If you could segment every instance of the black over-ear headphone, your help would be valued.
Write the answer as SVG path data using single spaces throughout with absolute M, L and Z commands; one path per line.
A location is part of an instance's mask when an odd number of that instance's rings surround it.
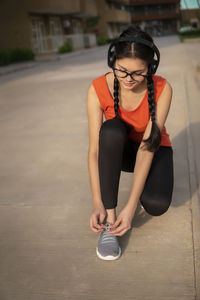
M 157 60 L 156 61 L 153 57 L 153 61 L 150 64 L 148 70 L 148 74 L 155 74 L 159 64 L 160 58 L 160 53 L 158 49 L 155 44 L 151 42 L 141 38 L 137 37 L 119 37 L 110 44 L 108 51 L 108 55 L 107 59 L 108 65 L 111 69 L 112 68 L 114 67 L 114 63 L 116 59 L 116 56 L 114 51 L 112 51 L 112 49 L 117 43 L 125 41 L 131 41 L 145 44 L 146 45 L 153 49 L 156 54 L 157 58 Z

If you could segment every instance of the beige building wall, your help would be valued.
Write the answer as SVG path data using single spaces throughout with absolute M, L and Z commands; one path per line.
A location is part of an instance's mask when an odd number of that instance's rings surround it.
M 84 15 L 89 17 L 90 16 L 96 16 L 98 12 L 97 9 L 96 0 L 87 0 L 85 1 L 80 1 L 80 9 L 81 15 L 83 15 L 84 17 Z
M 49 0 L 23 0 L 17 1 L 7 0 L 0 3 L 0 49 L 10 49 L 18 47 L 29 48 L 33 48 L 33 40 L 35 40 L 34 36 L 37 35 L 37 39 L 42 40 L 42 47 L 48 51 L 52 48 L 52 44 L 59 42 L 59 38 L 62 39 L 62 35 L 82 34 L 83 32 L 83 28 L 82 24 L 85 17 L 94 16 L 97 14 L 96 4 L 95 0 L 55 0 L 57 1 Z M 52 35 L 56 35 L 55 36 L 52 41 Z
M 16 1 L 8 0 L 0 3 L 0 49 L 11 49 L 15 46 L 18 47 L 22 46 L 31 48 L 30 39 L 30 34 L 31 30 L 29 21 L 24 4 L 25 1 Z
M 104 0 L 97 0 L 97 3 L 98 13 L 100 17 L 100 21 L 98 26 L 99 32 L 99 34 L 101 34 L 108 38 L 114 38 L 126 27 L 131 23 L 131 16 L 130 12 L 122 9 L 124 4 L 125 5 L 126 5 L 130 2 L 126 0 L 122 1 L 114 1 L 112 2 Z M 121 6 L 121 8 L 118 7 Z

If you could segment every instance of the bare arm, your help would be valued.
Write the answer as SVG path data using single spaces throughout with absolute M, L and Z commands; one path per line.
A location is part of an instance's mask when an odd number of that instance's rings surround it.
M 99 178 L 98 161 L 99 143 L 99 133 L 103 120 L 103 110 L 100 104 L 95 90 L 92 84 L 88 87 L 87 104 L 88 124 L 89 138 L 88 161 L 88 168 L 90 177 L 90 181 L 94 210 L 91 216 L 90 221 L 90 226 L 93 231 L 98 232 L 103 228 L 99 225 L 104 222 L 103 221 L 106 215 L 106 212 L 103 205 L 101 197 L 100 185 Z
M 98 168 L 99 134 L 99 132 L 103 119 L 103 112 L 98 99 L 94 88 L 91 84 L 88 90 L 87 103 L 88 124 L 89 138 L 88 161 L 88 166 L 90 178 L 90 183 L 92 192 L 93 202 L 95 207 L 102 203 L 100 191 L 99 177 Z

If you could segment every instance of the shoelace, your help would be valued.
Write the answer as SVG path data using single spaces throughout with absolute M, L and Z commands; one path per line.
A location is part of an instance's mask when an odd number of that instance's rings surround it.
M 111 224 L 107 223 L 104 225 L 106 226 L 105 231 L 110 231 L 110 225 Z
M 116 237 L 114 235 L 106 234 L 106 232 L 110 230 L 110 224 L 108 223 L 104 225 L 106 226 L 103 232 L 102 237 L 101 243 L 103 244 L 112 242 L 116 242 Z

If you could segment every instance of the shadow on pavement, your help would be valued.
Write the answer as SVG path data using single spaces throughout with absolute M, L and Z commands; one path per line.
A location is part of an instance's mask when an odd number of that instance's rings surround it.
M 191 191 L 190 182 L 190 176 L 188 150 L 188 142 L 187 133 L 191 134 L 191 138 L 195 138 L 194 137 L 193 133 L 197 134 L 200 130 L 200 123 L 190 124 L 189 128 L 186 128 L 171 140 L 172 145 L 173 149 L 174 169 L 174 187 L 173 191 L 172 200 L 170 207 L 178 207 L 182 205 L 186 202 L 189 201 L 192 196 L 196 191 Z M 150 220 L 153 216 L 146 212 L 145 209 L 140 206 L 140 202 L 139 200 L 134 217 L 132 221 L 132 228 L 124 235 L 119 238 L 121 248 L 123 253 L 128 245 L 130 236 L 133 229 L 141 226 Z M 189 194 L 190 198 L 185 197 L 180 190 L 183 188 L 189 189 Z M 195 149 L 193 149 L 194 159 L 197 168 L 197 152 L 195 160 Z M 186 188 L 184 181 L 189 185 Z M 198 177 L 197 173 L 196 176 Z M 198 179 L 197 177 L 197 183 Z

